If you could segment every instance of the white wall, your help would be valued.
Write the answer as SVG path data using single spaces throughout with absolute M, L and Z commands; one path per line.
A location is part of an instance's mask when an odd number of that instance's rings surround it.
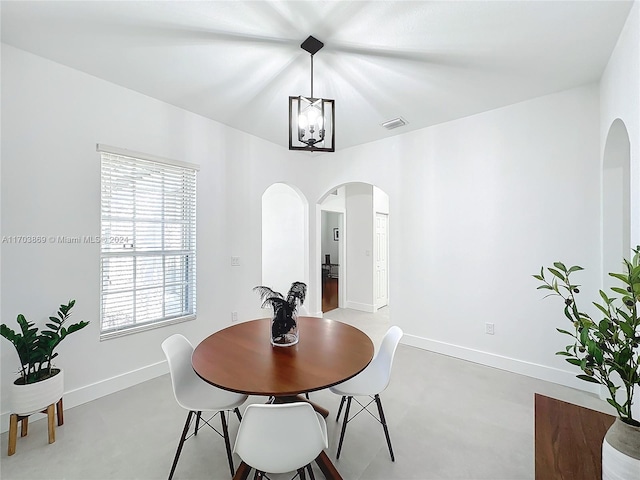
M 598 85 L 585 86 L 331 154 L 309 155 L 289 151 L 176 108 L 5 45 L 2 52 L 2 235 L 96 235 L 99 231 L 99 164 L 95 146 L 98 142 L 200 164 L 198 183 L 198 320 L 104 342 L 98 342 L 98 248 L 93 245 L 2 245 L 2 318 L 6 323 L 21 312 L 38 321 L 71 297 L 77 300 L 75 318 L 90 320 L 91 325 L 61 346 L 59 362 L 66 370 L 67 407 L 165 371 L 160 341 L 178 330 L 195 342 L 230 323 L 230 311 L 237 311 L 241 321 L 262 314 L 253 287 L 261 282 L 261 195 L 274 182 L 294 184 L 309 201 L 309 312 L 320 312 L 320 207 L 314 205 L 335 186 L 359 181 L 377 186 L 389 195 L 391 282 L 391 321 L 405 329 L 407 343 L 587 389 L 583 382 L 574 381 L 575 371 L 553 355 L 565 342 L 554 329 L 566 321 L 554 299 L 542 300 L 532 276 L 541 266 L 559 259 L 587 267 L 582 283 L 587 291 L 599 286 L 600 130 Z M 11 381 L 18 364 L 13 351 L 2 340 L 2 386 Z M 637 155 L 637 122 L 632 128 L 632 156 Z M 484 322 L 495 322 L 495 336 L 484 335 Z M 230 267 L 230 256 L 240 256 L 241 267 Z
M 97 142 L 199 164 L 197 205 L 198 211 L 198 320 L 106 341 L 99 342 L 99 246 L 95 244 L 2 244 L 2 322 L 14 325 L 19 312 L 40 325 L 63 302 L 76 298 L 73 319 L 91 321 L 89 326 L 61 343 L 57 364 L 65 369 L 65 405 L 69 407 L 166 372 L 160 341 L 175 332 L 181 332 L 195 342 L 230 323 L 230 311 L 237 310 L 241 318 L 253 318 L 259 311 L 259 302 L 250 288 L 260 283 L 260 227 L 260 197 L 268 184 L 252 191 L 253 208 L 249 211 L 236 198 L 252 187 L 249 182 L 235 180 L 245 176 L 233 168 L 249 156 L 269 162 L 285 150 L 185 111 L 2 44 L 2 236 L 32 235 L 55 236 L 100 235 L 100 164 L 96 146 Z M 6 385 L 13 380 L 19 367 L 17 356 L 9 343 L 0 338 L 3 431 L 6 427 Z M 240 255 L 244 265 L 231 270 L 230 255 Z
M 394 270 L 389 289 L 394 301 L 390 318 L 407 332 L 407 343 L 583 388 L 590 387 L 574 378 L 575 372 L 554 354 L 564 346 L 564 339 L 554 330 L 566 322 L 555 299 L 542 300 L 532 275 L 542 266 L 560 260 L 588 268 L 581 280 L 587 291 L 599 285 L 599 197 L 598 86 L 588 85 L 340 152 L 335 158 L 345 167 L 334 184 L 347 179 L 371 182 L 389 194 L 390 210 L 390 264 Z M 485 322 L 495 323 L 495 336 L 485 335 Z
M 308 208 L 307 202 L 291 187 L 282 183 L 276 183 L 268 188 L 262 196 L 262 284 L 286 295 L 292 283 L 296 281 L 307 283 L 308 279 L 306 274 L 308 258 L 306 245 L 307 241 L 306 234 L 307 230 L 306 215 Z
M 389 198 L 387 194 L 379 188 L 373 185 L 373 207 L 374 213 L 378 213 L 389 214 Z
M 629 135 L 631 163 L 630 167 L 631 183 L 631 208 L 630 217 L 632 222 L 630 227 L 631 242 L 633 246 L 640 244 L 640 87 L 640 20 L 640 2 L 636 1 L 633 6 L 606 68 L 602 76 L 600 87 L 600 140 L 601 158 L 603 158 L 607 135 L 614 121 L 619 118 L 623 121 Z
M 605 149 L 609 132 L 616 119 L 623 122 L 629 138 L 630 176 L 630 214 L 629 237 L 627 245 L 635 246 L 640 244 L 640 83 L 640 2 L 636 1 L 630 13 L 606 68 L 602 76 L 600 87 L 600 145 L 603 168 L 607 168 L 604 179 L 608 182 L 611 172 L 610 165 L 604 165 Z M 636 388 L 633 413 L 635 418 L 640 418 L 640 388 Z M 603 199 L 605 207 L 611 199 Z M 604 252 L 606 258 L 610 252 Z M 611 252 L 612 256 L 617 252 Z
M 369 312 L 375 311 L 374 300 L 373 275 L 373 189 L 372 185 L 356 183 L 346 185 L 346 213 L 345 217 L 346 267 L 346 307 Z
M 331 193 L 327 194 L 326 198 L 321 202 L 322 210 L 336 212 L 345 213 L 345 186 L 340 186 L 342 187 L 335 188 Z

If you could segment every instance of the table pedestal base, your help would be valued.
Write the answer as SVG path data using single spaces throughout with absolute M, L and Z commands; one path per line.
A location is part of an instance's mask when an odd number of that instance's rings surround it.
M 329 411 L 325 408 L 314 402 L 306 398 L 301 395 L 297 395 L 293 396 L 281 396 L 271 397 L 270 403 L 279 404 L 299 402 L 304 402 L 309 403 L 313 407 L 316 412 L 320 414 L 326 419 L 329 415 Z

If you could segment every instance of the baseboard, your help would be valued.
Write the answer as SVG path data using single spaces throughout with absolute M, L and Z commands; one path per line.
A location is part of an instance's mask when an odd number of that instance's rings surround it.
M 168 373 L 168 366 L 166 361 L 162 361 L 157 363 L 98 382 L 70 391 L 65 391 L 64 396 L 64 409 L 66 410 L 127 388 Z M 11 412 L 2 412 L 0 417 L 1 433 L 8 431 L 9 425 L 9 417 Z M 33 414 L 33 422 L 46 417 L 46 415 L 40 414 Z
M 401 343 L 437 353 L 457 358 L 527 376 L 555 383 L 596 394 L 600 393 L 599 385 L 582 381 L 576 378 L 574 373 L 546 366 L 482 351 L 438 341 L 412 335 L 404 334 Z
M 375 313 L 377 310 L 375 307 L 375 305 L 369 304 L 360 303 L 351 301 L 347 301 L 346 304 L 345 308 L 371 313 Z

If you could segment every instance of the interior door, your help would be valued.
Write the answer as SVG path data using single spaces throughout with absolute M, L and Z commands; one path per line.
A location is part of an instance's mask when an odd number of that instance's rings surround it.
M 384 307 L 388 304 L 388 214 L 376 213 L 375 231 L 375 305 L 377 309 Z

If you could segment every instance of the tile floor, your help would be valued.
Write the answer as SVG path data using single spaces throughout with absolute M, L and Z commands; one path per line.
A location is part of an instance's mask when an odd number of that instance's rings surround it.
M 313 399 L 333 412 L 327 420 L 330 444 L 328 454 L 346 480 L 464 479 L 471 480 L 522 480 L 534 478 L 534 439 L 533 395 L 537 392 L 594 409 L 611 412 L 607 404 L 591 394 L 523 376 L 406 346 L 400 345 L 397 352 L 390 385 L 381 395 L 397 460 L 391 463 L 380 424 L 363 414 L 349 424 L 340 460 L 334 460 L 340 431 L 334 418 L 340 399 L 328 391 L 311 393 Z M 88 480 L 163 479 L 167 478 L 186 414 L 174 401 L 168 374 L 66 411 L 64 426 L 57 429 L 57 441 L 51 445 L 46 444 L 46 421 L 31 422 L 28 437 L 18 439 L 17 454 L 7 458 L 7 433 L 2 434 L 0 445 L 0 478 L 7 480 Z M 190 479 L 227 480 L 229 476 L 223 440 L 212 431 L 206 429 L 185 444 L 174 480 Z M 327 313 L 326 317 L 355 325 L 368 333 L 377 346 L 389 325 L 389 317 L 385 309 L 374 314 L 338 309 Z M 230 434 L 235 438 L 238 422 L 231 418 Z M 250 397 L 248 403 L 265 402 L 263 397 Z M 278 475 L 273 480 L 293 477 Z M 323 476 L 316 468 L 317 479 Z

